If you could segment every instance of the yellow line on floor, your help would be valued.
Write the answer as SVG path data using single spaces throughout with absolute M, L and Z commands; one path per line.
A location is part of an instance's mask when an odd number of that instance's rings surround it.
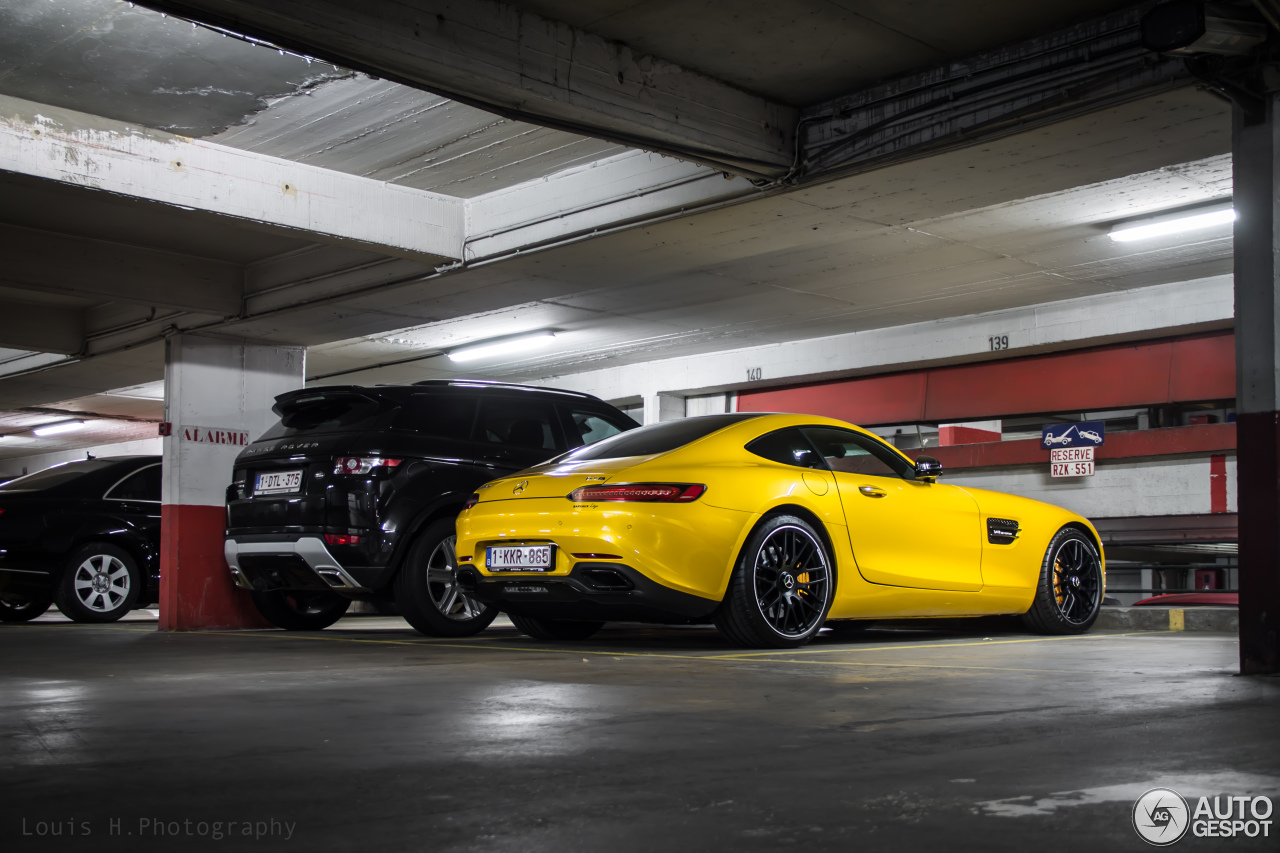
M 940 648 L 1011 643 L 1081 639 L 1077 636 L 969 643 L 931 644 L 920 646 L 908 646 L 814 650 L 776 651 L 738 655 L 690 655 L 650 652 L 634 652 L 591 649 L 567 649 L 542 646 L 509 646 L 490 643 L 453 643 L 424 638 L 420 640 L 394 640 L 307 634 L 291 632 L 223 631 L 196 631 L 183 634 L 283 640 L 290 639 L 346 643 L 396 645 L 418 647 L 525 652 L 602 657 L 624 657 L 748 663 L 796 663 L 835 666 L 894 668 L 918 668 L 1019 672 L 1047 674 L 1079 674 L 1088 670 L 1071 670 L 942 664 L 900 663 L 818 660 L 784 657 L 778 655 L 800 655 L 809 652 L 909 651 L 919 648 Z M 139 633 L 155 633 L 151 630 L 117 625 L 101 625 L 115 630 Z M 1166 632 L 1140 632 L 1095 636 L 1126 637 Z
M 845 661 L 777 658 L 761 658 L 741 659 L 716 657 L 702 659 L 720 661 L 784 663 L 835 666 L 893 668 L 920 668 L 1039 673 L 1044 674 L 1082 674 L 1090 672 L 1089 670 L 1070 670 L 1027 668 L 934 664 L 921 664 Z
M 1047 637 L 1026 638 L 1006 640 L 987 640 L 968 642 L 953 642 L 900 646 L 882 646 L 798 649 L 787 653 L 794 654 L 826 654 L 850 652 L 890 651 L 977 646 L 1068 641 L 1174 633 L 1166 630 L 1157 631 L 1132 632 L 1116 634 L 1093 634 Z M 716 657 L 724 659 L 743 659 L 780 654 L 778 650 L 773 651 L 732 653 Z
M 293 632 L 217 631 L 177 632 L 186 635 L 221 636 L 283 640 L 289 639 L 364 644 L 380 644 L 418 647 L 546 653 L 572 655 L 590 655 L 608 657 L 648 657 L 693 660 L 709 660 L 709 656 L 597 650 L 599 649 L 566 649 L 541 646 L 508 646 L 489 643 L 457 643 L 441 642 L 428 638 L 417 640 L 388 640 L 333 636 L 318 636 Z M 110 626 L 102 626 L 125 631 L 144 632 L 140 629 Z

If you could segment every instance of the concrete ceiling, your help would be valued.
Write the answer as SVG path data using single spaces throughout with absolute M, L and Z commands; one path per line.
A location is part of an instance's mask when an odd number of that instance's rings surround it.
M 393 296 L 398 305 L 428 307 L 449 317 L 399 332 L 316 346 L 309 354 L 309 374 L 320 376 L 521 331 L 553 327 L 561 333 L 552 348 L 536 357 L 479 365 L 468 374 L 523 380 L 673 356 L 912 323 L 1218 274 L 1231 270 L 1230 228 L 1196 239 L 1119 245 L 1105 235 L 1111 223 L 1186 204 L 1230 197 L 1229 113 L 1219 101 L 1195 90 L 1185 90 L 983 146 L 541 253 L 449 277 Z M 344 376 L 341 381 L 400 381 L 464 373 L 444 358 L 431 359 Z M 352 304 L 385 311 L 391 297 L 371 297 Z
M 1023 0 L 909 0 L 737 0 L 728 4 L 720 0 L 507 0 L 514 6 L 629 45 L 632 49 L 658 56 L 785 104 L 805 107 L 891 76 L 956 59 L 1133 4 L 1122 0 L 1060 0 L 1050 3 L 1030 3 Z
M 0 92 L 40 103 L 61 106 L 189 136 L 204 137 L 218 132 L 265 108 L 272 99 L 302 91 L 329 79 L 350 76 L 351 72 L 286 53 L 264 49 L 116 0 L 8 0 L 0 6 Z
M 34 101 L 372 178 L 466 198 L 553 173 L 569 166 L 623 151 L 613 144 L 507 120 L 430 94 L 231 37 L 119 0 L 6 0 L 0 7 L 0 93 Z
M 529 380 L 586 369 L 937 319 L 1221 273 L 1230 269 L 1230 233 L 1154 245 L 1115 245 L 1104 233 L 1118 219 L 1230 195 L 1229 114 L 1225 104 L 1188 88 L 949 154 L 610 234 L 361 296 L 245 322 L 211 315 L 221 332 L 310 345 L 307 373 L 343 382 L 388 382 L 457 375 Z M 437 96 L 222 35 L 115 0 L 5 0 L 0 7 L 0 93 L 386 182 L 471 199 L 623 154 L 617 145 L 496 117 Z M 516 0 L 514 5 L 686 65 L 782 103 L 804 106 L 908 70 L 929 66 L 1128 4 L 1095 0 L 1049 4 L 795 0 L 725 4 L 661 0 Z M 0 223 L 155 249 L 237 265 L 249 279 L 258 268 L 329 271 L 384 264 L 389 278 L 431 273 L 431 267 L 312 242 L 303 235 L 28 177 L 0 174 Z M 0 352 L 0 405 L 158 418 L 155 403 L 125 404 L 100 392 L 157 380 L 162 373 L 162 346 L 152 342 L 41 373 L 4 377 L 7 354 Z M 84 311 L 91 329 L 136 322 L 146 305 L 0 283 L 0 301 Z M 476 364 L 465 371 L 433 353 L 464 343 L 545 327 L 558 331 L 556 345 L 535 358 Z
M 627 150 L 610 143 L 504 119 L 440 97 L 386 81 L 359 75 L 329 82 L 298 95 L 282 98 L 238 125 L 210 139 L 226 145 L 402 185 L 467 198 L 522 183 L 582 163 L 593 161 Z

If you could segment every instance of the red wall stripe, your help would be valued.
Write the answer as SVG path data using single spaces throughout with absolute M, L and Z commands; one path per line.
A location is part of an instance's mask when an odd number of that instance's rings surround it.
M 1210 497 L 1212 513 L 1227 513 L 1227 480 L 1225 454 L 1215 454 L 1210 457 Z
M 1234 333 L 1226 331 L 1169 340 L 1117 345 L 1059 353 L 832 381 L 801 386 L 738 393 L 738 411 L 776 411 L 826 415 L 866 426 L 924 421 L 962 421 L 1051 412 L 1080 411 L 1235 398 Z
M 941 426 L 939 430 L 939 445 L 948 446 L 988 442 L 998 442 L 1002 440 L 1001 433 L 992 431 L 963 426 L 949 425 L 951 426 Z
M 1214 424 L 1116 433 L 1108 434 L 1104 444 L 1095 450 L 1097 460 L 1234 451 L 1236 446 L 1236 424 Z M 1021 440 L 929 448 L 905 451 L 910 456 L 929 455 L 939 459 L 945 470 L 985 467 L 1038 464 L 1048 466 L 1050 451 L 1042 447 L 1038 439 Z M 1222 461 L 1222 511 L 1226 512 L 1225 456 L 1219 455 L 1211 458 Z

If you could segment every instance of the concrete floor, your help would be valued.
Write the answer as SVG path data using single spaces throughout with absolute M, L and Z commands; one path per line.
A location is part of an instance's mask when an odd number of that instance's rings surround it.
M 139 621 L 104 627 L 51 623 L 0 626 L 0 849 L 11 850 L 157 851 L 219 849 L 502 851 L 923 850 L 1142 850 L 1129 821 L 1134 798 L 1154 785 L 1170 785 L 1188 796 L 1280 792 L 1280 682 L 1235 676 L 1236 639 L 1222 634 L 1102 633 L 1059 640 L 979 630 L 873 631 L 849 642 L 827 637 L 796 653 L 745 653 L 726 646 L 712 630 L 618 626 L 585 643 L 538 644 L 502 624 L 463 642 L 427 640 L 394 619 L 363 617 L 311 635 L 274 632 L 166 635 Z M 1272 839 L 1182 839 L 1178 850 L 1277 849 Z M 202 824 L 235 823 L 222 840 L 198 836 Z

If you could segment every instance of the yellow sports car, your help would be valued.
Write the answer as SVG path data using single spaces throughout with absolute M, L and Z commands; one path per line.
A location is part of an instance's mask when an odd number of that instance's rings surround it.
M 457 522 L 457 581 L 465 594 L 501 608 L 526 635 L 546 639 L 583 639 L 609 621 L 713 622 L 730 641 L 751 647 L 793 647 L 807 642 L 823 627 L 855 627 L 869 619 L 1022 614 L 1027 626 L 1047 634 L 1086 632 L 1096 619 L 1104 594 L 1104 565 L 1099 535 L 1087 520 L 1064 509 L 1024 498 L 936 482 L 942 467 L 928 456 L 914 461 L 867 431 L 835 419 L 789 414 L 732 413 L 683 419 L 635 429 L 570 452 L 536 468 L 486 484 L 469 499 Z

